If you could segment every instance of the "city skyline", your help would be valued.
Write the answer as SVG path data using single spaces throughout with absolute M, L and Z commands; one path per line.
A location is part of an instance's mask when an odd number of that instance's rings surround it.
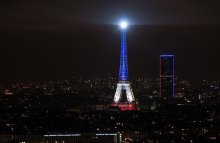
M 151 77 L 155 78 L 159 78 L 159 55 L 164 54 L 174 54 L 176 58 L 176 76 L 183 79 L 199 81 L 205 79 L 211 80 L 220 79 L 219 75 L 220 69 L 218 65 L 219 55 L 218 57 L 220 42 L 219 44 L 220 21 L 218 17 L 220 13 L 218 7 L 220 2 L 216 1 L 209 3 L 202 1 L 198 3 L 189 1 L 179 2 L 173 1 L 157 3 L 156 2 L 142 1 L 135 3 L 131 1 L 123 2 L 124 1 L 104 3 L 100 1 L 95 1 L 92 5 L 88 2 L 76 2 L 67 1 L 61 5 L 57 0 L 52 3 L 32 2 L 27 3 L 20 1 L 13 4 L 7 3 L 2 4 L 2 12 L 0 16 L 2 20 L 0 31 L 0 36 L 2 40 L 0 51 L 0 63 L 3 68 L 0 73 L 0 81 L 30 81 L 51 80 L 64 79 L 75 75 L 96 76 L 113 76 L 117 75 L 119 64 L 119 37 L 117 36 L 120 32 L 116 24 L 123 15 L 128 18 L 131 25 L 127 33 L 129 49 L 129 56 L 130 78 L 144 77 L 147 78 Z
M 220 142 L 220 69 L 219 65 L 220 41 L 220 0 L 211 1 L 201 0 L 197 2 L 190 0 L 178 1 L 174 0 L 160 1 L 141 0 L 137 1 L 131 0 L 105 1 L 101 0 L 85 1 L 70 0 L 60 1 L 56 0 L 36 1 L 19 0 L 21 1 L 5 1 L 0 4 L 0 63 L 1 67 L 0 74 L 0 143 L 113 143 L 188 142 L 192 143 L 203 142 Z

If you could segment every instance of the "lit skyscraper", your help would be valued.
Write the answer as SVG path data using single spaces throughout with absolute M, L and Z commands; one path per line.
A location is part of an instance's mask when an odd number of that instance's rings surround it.
M 170 99 L 174 98 L 174 55 L 160 55 L 160 96 L 164 99 Z
M 134 105 L 135 100 L 130 83 L 128 77 L 128 70 L 127 53 L 127 48 L 126 37 L 126 33 L 127 23 L 124 21 L 123 20 L 120 24 L 121 28 L 121 49 L 120 60 L 119 77 L 119 81 L 117 85 L 116 93 L 115 93 L 113 106 L 117 106 L 122 110 L 135 110 L 136 108 L 135 103 Z M 122 101 L 122 99 L 125 95 L 127 97 L 126 101 Z

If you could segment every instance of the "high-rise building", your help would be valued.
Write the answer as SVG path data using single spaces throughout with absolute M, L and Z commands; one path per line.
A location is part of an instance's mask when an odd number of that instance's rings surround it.
M 160 94 L 161 98 L 166 99 L 173 99 L 174 97 L 174 55 L 160 55 Z
M 126 34 L 127 23 L 124 21 L 122 21 L 120 25 L 121 27 L 121 49 L 120 60 L 119 77 L 119 82 L 118 82 L 116 91 L 113 102 L 115 102 L 111 105 L 116 106 L 117 106 L 122 110 L 135 110 L 136 108 L 135 99 L 132 90 L 129 80 L 128 75 L 128 69 L 127 52 Z

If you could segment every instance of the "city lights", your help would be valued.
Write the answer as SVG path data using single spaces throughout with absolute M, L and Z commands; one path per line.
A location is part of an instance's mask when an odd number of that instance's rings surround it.
M 156 2 L 152 1 L 138 1 L 128 0 L 126 1 L 71 1 L 56 1 L 46 2 L 36 1 L 13 3 L 3 2 L 1 10 L 0 34 L 1 38 L 1 52 L 0 61 L 2 68 L 0 75 L 0 143 L 156 143 L 169 142 L 176 143 L 186 142 L 191 143 L 220 142 L 220 68 L 219 63 L 220 41 L 220 18 L 219 1 L 201 2 L 188 1 L 180 2 L 176 0 Z

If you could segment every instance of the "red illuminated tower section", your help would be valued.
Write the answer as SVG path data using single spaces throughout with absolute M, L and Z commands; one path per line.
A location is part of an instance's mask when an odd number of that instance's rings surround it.
M 129 83 L 128 74 L 128 69 L 127 52 L 126 34 L 127 23 L 124 21 L 122 21 L 120 25 L 121 27 L 121 49 L 120 60 L 119 77 L 119 81 L 117 85 L 117 87 L 112 105 L 112 106 L 116 106 L 120 108 L 121 111 L 132 110 L 136 110 L 135 98 L 134 97 L 130 82 Z

